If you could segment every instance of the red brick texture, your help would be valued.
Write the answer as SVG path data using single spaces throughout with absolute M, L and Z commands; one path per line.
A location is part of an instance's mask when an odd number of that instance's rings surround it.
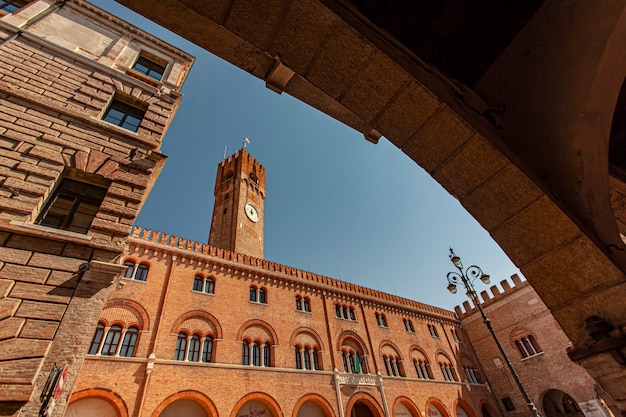
M 193 58 L 86 3 L 69 0 L 61 7 L 53 2 L 36 1 L 12 14 L 0 13 L 0 138 L 0 408 L 4 414 L 37 415 L 41 390 L 53 363 L 69 365 L 69 372 L 53 415 L 60 416 L 86 353 L 95 324 L 122 268 L 116 265 L 140 208 L 147 196 L 166 157 L 160 153 L 161 142 L 181 99 L 180 88 Z M 108 185 L 106 195 L 85 235 L 36 225 L 48 200 L 64 176 Z M 142 48 L 148 48 L 171 60 L 180 83 L 147 83 L 126 71 Z M 146 104 L 146 113 L 136 133 L 101 120 L 115 94 L 125 95 Z M 147 317 L 138 307 L 136 317 L 145 321 L 141 327 L 150 326 Z
M 566 352 L 571 343 L 550 312 L 527 281 L 522 282 L 518 276 L 512 276 L 513 286 L 507 281 L 500 282 L 503 292 L 496 286 L 491 286 L 491 295 L 485 291 L 481 294 L 484 301 L 482 306 L 491 321 L 496 334 L 531 399 L 543 415 L 543 399 L 546 392 L 551 389 L 557 389 L 569 395 L 579 404 L 596 399 L 594 380 L 590 376 L 585 369 L 569 360 Z M 499 399 L 510 397 L 515 407 L 514 411 L 508 412 L 507 416 L 528 416 L 528 408 L 524 399 L 516 386 L 503 358 L 477 310 L 466 303 L 463 311 L 457 306 L 457 313 L 477 353 L 492 388 Z M 532 334 L 541 353 L 524 358 L 516 346 L 515 341 Z M 499 358 L 502 365 L 499 369 L 494 363 L 494 358 Z
M 389 408 L 401 402 L 414 412 L 425 411 L 430 398 L 436 398 L 443 406 L 444 416 L 454 416 L 457 398 L 461 398 L 469 416 L 476 417 L 481 403 L 496 405 L 486 386 L 481 384 L 468 385 L 460 368 L 463 360 L 478 368 L 476 357 L 453 312 L 245 255 L 136 227 L 124 258 L 150 265 L 147 282 L 123 278 L 124 286 L 115 290 L 101 317 L 106 323 L 119 322 L 128 325 L 121 316 L 116 319 L 110 306 L 119 305 L 120 300 L 131 300 L 141 306 L 151 324 L 149 329 L 143 327 L 132 358 L 88 355 L 76 385 L 77 390 L 96 388 L 111 390 L 120 396 L 132 414 L 143 416 L 159 415 L 178 393 L 199 392 L 216 406 L 209 415 L 235 416 L 239 408 L 253 397 L 271 410 L 274 417 L 295 415 L 305 402 L 310 401 L 318 406 L 327 417 L 339 417 L 340 411 L 348 416 L 353 403 L 366 404 L 375 415 L 384 415 L 385 402 Z M 173 361 L 179 331 L 213 336 L 214 363 Z M 367 385 L 340 384 L 337 392 L 335 378 L 344 378 L 341 350 L 360 350 L 366 354 L 372 382 Z M 241 365 L 243 339 L 271 343 L 271 368 Z M 321 371 L 295 369 L 295 344 L 320 348 Z M 412 361 L 418 350 L 429 360 L 434 380 L 419 379 Z M 445 382 L 436 358 L 445 355 L 457 370 L 461 382 Z M 391 350 L 398 358 L 404 377 L 387 376 L 383 359 Z M 195 275 L 214 278 L 215 290 L 212 295 L 192 290 Z M 249 302 L 249 290 L 252 285 L 267 289 L 267 303 Z M 335 318 L 335 304 L 354 307 L 356 321 Z M 295 295 L 310 298 L 310 312 L 296 310 Z M 378 326 L 374 313 L 384 313 L 388 327 Z M 148 356 L 153 353 L 156 357 L 152 370 L 147 376 Z M 415 332 L 406 331 L 403 319 L 411 319 Z M 431 337 L 427 323 L 436 327 L 439 337 Z M 454 341 L 451 330 L 456 330 L 461 339 L 461 344 Z M 123 309 L 116 309 L 120 315 L 127 314 Z

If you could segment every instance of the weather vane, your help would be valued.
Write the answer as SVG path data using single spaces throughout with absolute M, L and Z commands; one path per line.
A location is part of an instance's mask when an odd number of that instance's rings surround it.
M 246 137 L 244 137 L 243 140 L 243 148 L 245 149 L 247 144 L 250 144 L 250 140 Z

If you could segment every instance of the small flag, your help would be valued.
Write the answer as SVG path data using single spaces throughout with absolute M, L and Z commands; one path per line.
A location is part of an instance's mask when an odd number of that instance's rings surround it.
M 243 140 L 243 148 L 245 148 L 247 144 L 250 144 L 250 140 L 246 137 L 244 137 Z
M 356 373 L 361 373 L 361 365 L 359 356 L 361 356 L 358 353 L 354 356 L 356 356 Z

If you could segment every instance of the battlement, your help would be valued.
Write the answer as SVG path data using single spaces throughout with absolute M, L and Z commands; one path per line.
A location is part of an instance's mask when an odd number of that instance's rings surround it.
M 217 193 L 221 184 L 234 178 L 248 178 L 253 183 L 255 187 L 260 187 L 263 195 L 264 193 L 266 174 L 265 167 L 243 148 L 238 150 L 230 156 L 222 161 L 218 164 L 215 188 L 215 193 Z
M 291 267 L 243 254 L 183 238 L 144 228 L 135 225 L 131 234 L 131 243 L 140 241 L 169 246 L 175 249 L 186 251 L 191 254 L 206 255 L 226 261 L 238 263 L 243 267 L 251 267 L 264 270 L 270 273 L 279 273 L 297 280 L 304 280 L 316 285 L 331 287 L 341 292 L 357 294 L 367 298 L 375 298 L 384 303 L 390 303 L 420 311 L 426 314 L 455 321 L 454 312 L 408 299 L 343 281 Z
M 502 288 L 501 292 L 497 285 L 490 286 L 491 295 L 486 289 L 480 292 L 479 298 L 482 299 L 481 306 L 485 307 L 530 285 L 527 281 L 523 281 L 516 273 L 511 276 L 512 285 L 506 280 L 499 281 Z M 458 318 L 461 319 L 478 311 L 477 306 L 471 306 L 469 301 L 464 301 L 462 307 L 456 306 L 454 310 Z

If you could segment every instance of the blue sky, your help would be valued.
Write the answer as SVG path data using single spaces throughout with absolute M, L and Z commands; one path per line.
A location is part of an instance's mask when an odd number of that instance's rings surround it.
M 361 134 L 286 94 L 278 95 L 265 88 L 264 82 L 159 27 L 110 0 L 95 0 L 94 4 L 195 56 L 196 61 L 183 89 L 182 104 L 166 136 L 162 151 L 170 157 L 137 221 L 137 225 L 207 243 L 213 204 L 213 189 L 217 164 L 223 159 L 225 145 L 228 156 L 241 147 L 244 136 L 251 139 L 247 149 L 267 170 L 267 196 L 265 202 L 265 256 L 268 260 L 351 282 L 445 308 L 452 308 L 466 300 L 463 290 L 452 296 L 446 289 L 446 273 L 454 269 L 447 256 L 451 245 L 466 265 L 477 264 L 492 277 L 492 284 L 519 272 L 484 229 L 441 187 L 423 170 L 383 137 L 377 145 L 367 142 Z M 478 282 L 478 291 L 487 288 Z

